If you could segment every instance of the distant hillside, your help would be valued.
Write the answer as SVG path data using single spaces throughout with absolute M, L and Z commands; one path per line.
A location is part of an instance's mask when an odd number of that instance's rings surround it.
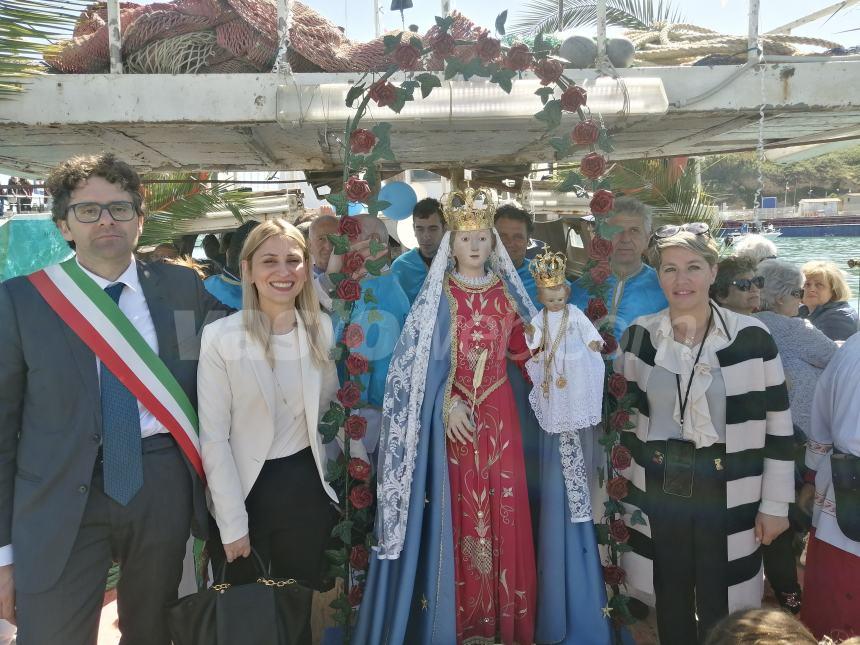
M 783 206 L 788 182 L 788 202 L 791 206 L 796 193 L 796 200 L 808 198 L 811 189 L 815 198 L 843 195 L 847 192 L 860 192 L 860 146 L 851 149 L 821 156 L 804 161 L 785 165 L 765 162 L 763 167 L 764 195 L 777 197 L 779 207 Z M 706 192 L 713 196 L 717 204 L 726 203 L 731 208 L 752 207 L 758 183 L 758 166 L 755 153 L 739 153 L 726 155 L 703 157 L 702 162 L 702 178 Z

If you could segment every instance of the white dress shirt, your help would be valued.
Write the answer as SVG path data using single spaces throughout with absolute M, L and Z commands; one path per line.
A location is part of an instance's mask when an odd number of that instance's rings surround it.
M 298 345 L 297 332 L 293 330 L 286 334 L 272 335 L 272 347 L 274 356 L 275 402 L 276 407 L 275 412 L 274 435 L 272 443 L 266 458 L 270 460 L 283 458 L 297 453 L 310 446 L 310 441 L 304 407 L 304 395 L 302 381 L 302 369 L 301 352 Z

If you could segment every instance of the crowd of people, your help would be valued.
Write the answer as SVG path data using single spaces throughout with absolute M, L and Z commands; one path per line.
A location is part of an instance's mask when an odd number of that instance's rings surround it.
M 118 610 L 123 642 L 158 645 L 170 643 L 165 606 L 176 600 L 189 534 L 205 539 L 214 571 L 226 568 L 228 581 L 237 585 L 258 578 L 256 554 L 277 578 L 293 578 L 316 590 L 327 589 L 325 552 L 344 503 L 327 475 L 348 444 L 350 457 L 370 466 L 378 488 L 373 550 L 351 640 L 358 643 L 612 643 L 618 626 L 603 580 L 608 563 L 597 538 L 610 476 L 626 480 L 623 585 L 635 616 L 654 612 L 660 643 L 799 643 L 860 637 L 860 334 L 848 284 L 834 263 L 814 261 L 799 267 L 780 259 L 771 241 L 747 235 L 723 258 L 714 232 L 704 223 L 654 226 L 650 209 L 635 199 L 619 196 L 606 220 L 612 229 L 606 309 L 619 348 L 615 351 L 584 314 L 592 297 L 587 276 L 570 282 L 563 248 L 529 252 L 535 221 L 520 205 L 421 199 L 412 213 L 417 247 L 392 258 L 389 231 L 377 217 L 358 215 L 350 250 L 381 269 L 370 273 L 333 252 L 340 220 L 325 214 L 297 226 L 280 219 L 246 223 L 230 234 L 204 239 L 205 264 L 184 260 L 173 245 L 156 248 L 146 260 L 134 255 L 146 212 L 138 174 L 112 155 L 69 159 L 48 176 L 54 222 L 77 254 L 73 260 L 0 284 L 0 618 L 17 621 L 19 645 L 95 644 L 108 569 L 119 561 Z M 326 444 L 317 428 L 352 367 L 331 352 L 347 336 L 350 348 L 369 361 L 361 376 L 361 436 L 343 432 Z M 617 444 L 631 456 L 608 473 L 603 426 L 605 364 L 622 376 L 632 411 Z M 358 280 L 363 294 L 347 318 L 336 304 L 338 275 Z M 766 577 L 781 609 L 760 610 Z M 309 612 L 297 627 L 297 643 L 313 642 Z M 798 580 L 798 557 L 806 544 L 804 584 Z

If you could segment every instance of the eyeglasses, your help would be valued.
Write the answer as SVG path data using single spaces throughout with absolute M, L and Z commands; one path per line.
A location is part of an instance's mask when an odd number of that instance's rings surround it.
M 801 300 L 803 299 L 805 293 L 803 288 L 798 288 L 800 289 L 794 289 L 789 292 L 791 296 L 797 298 Z
M 730 284 L 739 290 L 744 292 L 749 291 L 753 285 L 759 289 L 763 288 L 765 281 L 764 276 L 757 276 L 751 279 L 738 279 L 731 282 Z
M 105 204 L 93 202 L 85 202 L 69 205 L 67 212 L 70 210 L 74 213 L 75 218 L 81 223 L 92 223 L 99 220 L 103 210 L 107 210 L 114 221 L 122 222 L 129 221 L 136 217 L 137 213 L 132 202 L 126 201 L 116 201 Z
M 682 232 L 688 232 L 698 236 L 705 235 L 703 236 L 711 237 L 710 229 L 707 223 L 701 222 L 694 222 L 680 225 L 663 225 L 654 231 L 649 242 L 649 246 L 653 246 L 660 239 L 664 239 L 672 237 Z

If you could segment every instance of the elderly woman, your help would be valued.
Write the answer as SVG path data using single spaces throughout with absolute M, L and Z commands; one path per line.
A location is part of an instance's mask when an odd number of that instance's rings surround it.
M 737 313 L 750 315 L 760 307 L 760 291 L 764 284 L 762 278 L 755 275 L 755 270 L 758 263 L 754 258 L 744 257 L 729 257 L 719 262 L 716 278 L 710 290 L 710 296 L 720 305 Z
M 828 337 L 834 340 L 845 340 L 858 330 L 858 314 L 847 301 L 852 297 L 850 289 L 841 271 L 834 262 L 826 261 L 812 261 L 802 265 L 801 270 L 805 278 L 803 303 L 806 307 L 805 316 Z
M 669 306 L 661 312 L 638 318 L 623 336 L 618 366 L 634 396 L 630 427 L 623 430 L 621 442 L 633 459 L 620 474 L 630 481 L 624 518 L 628 530 L 612 529 L 633 548 L 623 558 L 631 594 L 656 605 L 660 641 L 667 643 L 701 643 L 711 626 L 731 611 L 760 605 L 762 591 L 760 544 L 768 544 L 788 527 L 787 512 L 793 496 L 792 428 L 782 365 L 775 342 L 760 321 L 718 306 L 707 296 L 717 274 L 718 249 L 705 224 L 660 227 L 652 237 L 651 257 Z
M 784 364 L 792 418 L 796 432 L 797 445 L 802 447 L 808 435 L 812 400 L 816 384 L 837 348 L 836 344 L 808 321 L 796 317 L 804 291 L 801 287 L 804 279 L 800 270 L 791 263 L 778 260 L 766 260 L 757 267 L 757 276 L 763 278 L 764 284 L 761 294 L 761 312 L 756 315 L 769 329 L 777 345 Z M 793 544 L 794 532 L 805 533 L 808 528 L 808 519 L 796 513 L 792 506 L 791 518 L 793 531 L 786 531 L 763 551 L 765 571 L 780 604 L 794 614 L 801 609 L 801 590 L 798 583 Z
M 743 236 L 733 244 L 733 254 L 737 257 L 746 257 L 751 259 L 757 264 L 764 260 L 777 258 L 778 252 L 776 245 L 770 239 L 758 234 L 748 234 Z

